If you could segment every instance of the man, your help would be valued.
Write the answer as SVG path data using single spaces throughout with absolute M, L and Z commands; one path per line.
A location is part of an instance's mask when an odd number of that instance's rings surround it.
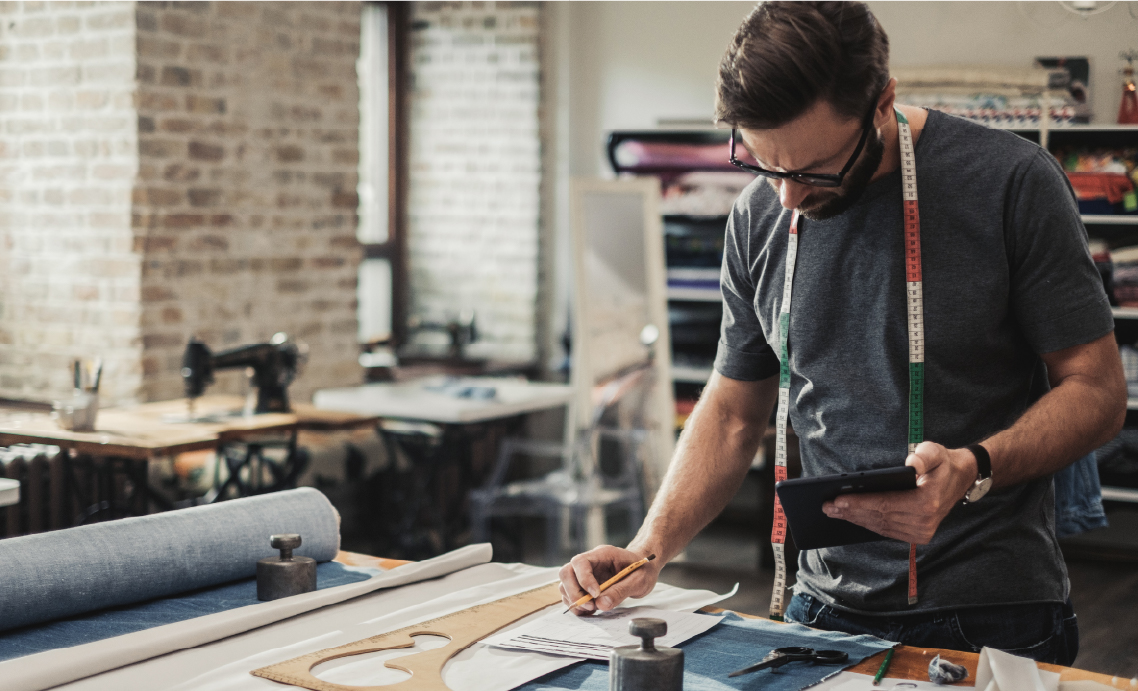
M 797 250 L 788 320 L 789 419 L 799 438 L 804 476 L 910 465 L 918 472 L 917 490 L 842 496 L 824 507 L 828 515 L 867 527 L 893 540 L 803 551 L 786 619 L 821 628 L 871 634 L 917 646 L 977 651 L 984 645 L 1045 661 L 1070 665 L 1078 650 L 1078 635 L 1063 558 L 1054 536 L 1052 474 L 1117 434 L 1125 414 L 1126 389 L 1109 309 L 1067 179 L 1049 153 L 1023 139 L 935 112 L 894 104 L 896 82 L 888 77 L 888 39 L 866 6 L 857 3 L 771 2 L 756 7 L 737 32 L 720 64 L 716 119 L 736 128 L 760 175 L 737 200 L 728 223 L 722 281 L 725 314 L 715 368 L 644 525 L 626 550 L 606 545 L 577 556 L 561 570 L 563 600 L 572 603 L 622 567 L 653 552 L 658 558 L 577 611 L 606 610 L 652 589 L 662 566 L 720 511 L 739 486 L 769 421 L 779 391 L 779 323 L 792 212 L 797 210 Z M 906 320 L 908 279 L 901 179 L 900 118 L 914 131 L 924 328 L 924 441 L 908 452 L 911 341 Z M 909 599 L 909 544 L 914 544 L 918 598 Z M 817 186 L 840 176 L 840 187 Z

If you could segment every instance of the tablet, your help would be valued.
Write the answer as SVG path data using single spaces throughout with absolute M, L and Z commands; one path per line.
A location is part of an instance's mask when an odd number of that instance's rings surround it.
M 778 482 L 775 488 L 788 521 L 795 545 L 799 550 L 813 549 L 889 539 L 868 529 L 842 519 L 831 518 L 821 511 L 823 504 L 841 494 L 851 494 L 916 489 L 916 470 L 911 465 L 859 472 L 791 479 Z

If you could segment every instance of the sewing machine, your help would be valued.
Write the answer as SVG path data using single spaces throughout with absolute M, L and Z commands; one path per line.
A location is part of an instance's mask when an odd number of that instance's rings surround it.
M 277 332 L 268 343 L 242 345 L 215 353 L 206 345 L 192 337 L 184 353 L 181 372 L 192 419 L 194 400 L 203 394 L 206 387 L 214 382 L 214 370 L 250 367 L 253 371 L 252 382 L 257 389 L 256 413 L 287 412 L 291 410 L 288 397 L 287 387 L 295 378 L 299 367 L 305 359 L 306 347 L 290 341 L 285 333 Z

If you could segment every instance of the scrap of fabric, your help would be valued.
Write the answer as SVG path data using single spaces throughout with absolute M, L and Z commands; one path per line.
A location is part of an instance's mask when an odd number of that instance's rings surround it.
M 765 691 L 796 691 L 813 685 L 895 644 L 870 636 L 850 636 L 842 633 L 817 631 L 797 624 L 781 624 L 762 619 L 745 619 L 729 613 L 719 625 L 680 646 L 685 651 L 684 691 L 713 691 L 761 688 Z M 848 662 L 840 666 L 827 666 L 796 663 L 784 666 L 775 672 L 764 671 L 731 679 L 726 674 L 758 661 L 773 648 L 797 646 L 844 651 L 850 656 Z M 587 661 L 550 674 L 520 687 L 518 691 L 552 691 L 558 689 L 571 689 L 575 691 L 609 691 L 609 670 L 606 662 Z

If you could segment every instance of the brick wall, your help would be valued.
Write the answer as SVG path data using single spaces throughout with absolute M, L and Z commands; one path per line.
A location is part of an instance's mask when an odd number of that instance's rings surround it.
M 160 399 L 181 396 L 180 361 L 185 342 L 194 334 L 215 348 L 264 340 L 281 330 L 310 345 L 309 363 L 293 391 L 302 400 L 316 387 L 358 383 L 356 332 L 358 98 L 355 65 L 359 50 L 359 3 L 125 2 L 0 3 L 0 107 L 3 117 L 0 139 L 0 292 L 0 390 L 43 396 L 68 390 L 67 360 L 82 353 L 101 354 L 110 362 L 103 381 L 108 399 Z M 223 376 L 213 391 L 242 390 L 241 373 Z
M 415 3 L 411 11 L 409 117 L 410 143 L 407 237 L 412 315 L 433 320 L 452 316 L 460 309 L 475 309 L 481 341 L 471 352 L 492 357 L 529 360 L 536 357 L 536 313 L 538 282 L 538 233 L 540 198 L 540 107 L 539 48 L 540 3 Z
M 141 284 L 143 365 L 146 398 L 159 400 L 181 394 L 180 361 L 185 342 L 193 333 L 214 348 L 265 340 L 281 330 L 310 345 L 309 363 L 294 388 L 296 397 L 305 397 L 313 387 L 359 383 L 355 290 L 359 251 L 356 239 L 358 103 L 355 63 L 359 52 L 359 5 L 355 3 L 142 2 L 138 4 L 139 178 L 134 194 L 134 229 L 144 253 Z M 241 388 L 241 374 L 233 373 L 218 388 Z
M 139 257 L 133 246 L 130 225 L 131 190 L 137 164 L 134 118 L 134 4 L 125 2 L 0 2 L 0 394 L 37 397 L 70 390 L 69 360 L 80 355 L 101 355 L 106 359 L 103 395 L 110 400 L 132 398 L 140 385 L 139 348 Z

